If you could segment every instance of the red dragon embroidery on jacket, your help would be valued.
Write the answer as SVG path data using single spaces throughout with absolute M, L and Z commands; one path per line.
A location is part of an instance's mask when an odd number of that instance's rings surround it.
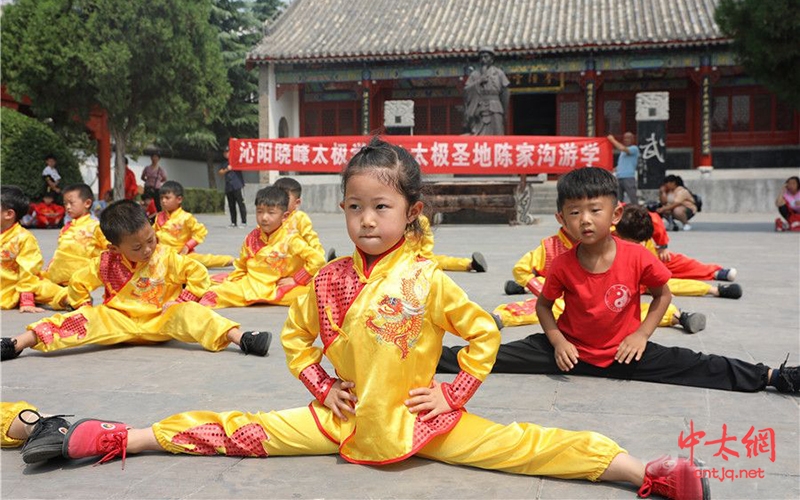
M 400 349 L 402 359 L 406 358 L 410 350 L 416 343 L 422 330 L 422 324 L 424 312 L 424 304 L 415 292 L 416 283 L 423 269 L 418 268 L 412 278 L 401 278 L 401 298 L 384 295 L 378 304 L 377 314 L 369 312 L 366 323 L 369 329 L 376 333 L 379 340 L 395 345 Z

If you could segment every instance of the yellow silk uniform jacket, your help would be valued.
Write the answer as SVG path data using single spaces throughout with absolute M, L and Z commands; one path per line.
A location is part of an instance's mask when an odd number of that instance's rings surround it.
M 0 234 L 0 309 L 13 309 L 19 305 L 26 306 L 32 306 L 36 303 L 47 304 L 55 308 L 60 308 L 60 303 L 65 297 L 65 289 L 47 280 L 38 277 L 43 265 L 43 258 L 37 241 L 31 232 L 17 223 Z
M 340 455 L 354 463 L 381 464 L 402 460 L 415 453 L 436 436 L 450 431 L 462 417 L 461 409 L 492 369 L 500 341 L 500 335 L 491 316 L 475 303 L 432 261 L 419 257 L 413 247 L 402 241 L 367 269 L 359 250 L 352 256 L 335 260 L 323 268 L 313 282 L 311 291 L 292 305 L 281 337 L 290 371 L 301 379 L 317 400 L 311 408 L 320 431 L 330 437 L 335 425 L 341 426 Z M 453 332 L 470 343 L 458 354 L 462 371 L 452 384 L 443 384 L 443 392 L 453 410 L 424 423 L 403 404 L 411 389 L 431 386 L 442 349 L 444 331 Z M 341 423 L 322 403 L 335 382 L 320 365 L 323 354 L 332 362 L 338 378 L 355 383 L 356 415 Z M 314 344 L 319 336 L 323 347 Z
M 420 255 L 437 263 L 441 269 L 452 271 L 468 271 L 473 260 L 470 258 L 461 258 L 434 254 L 434 237 L 429 219 L 424 215 L 420 215 L 418 218 L 424 234 L 420 238 L 413 235 L 407 235 L 408 242 L 415 251 Z
M 287 232 L 290 233 L 296 232 L 313 248 L 317 250 L 321 253 L 325 253 L 317 233 L 314 229 L 310 218 L 306 213 L 300 210 L 294 210 L 287 218 L 283 224 L 287 228 Z
M 57 249 L 43 276 L 58 284 L 67 285 L 72 275 L 89 264 L 92 259 L 96 258 L 106 249 L 108 242 L 100 229 L 98 220 L 92 218 L 89 213 L 76 219 L 72 220 L 61 229 L 59 236 Z
M 165 211 L 158 212 L 154 224 L 154 229 L 159 242 L 174 249 L 179 254 L 185 246 L 189 249 L 188 256 L 207 267 L 227 267 L 234 258 L 226 255 L 200 254 L 194 252 L 196 246 L 204 241 L 208 233 L 207 228 L 190 213 L 180 207 L 170 214 Z
M 265 234 L 260 228 L 256 228 L 247 235 L 241 248 L 240 255 L 234 262 L 234 271 L 230 273 L 222 283 L 212 286 L 211 290 L 203 297 L 201 303 L 215 308 L 226 307 L 242 307 L 257 303 L 268 303 L 288 305 L 299 296 L 307 293 L 310 280 L 325 263 L 323 252 L 312 247 L 296 232 L 290 233 L 284 223 L 271 234 Z M 293 286 L 278 286 L 278 280 L 286 277 L 293 277 L 297 285 Z

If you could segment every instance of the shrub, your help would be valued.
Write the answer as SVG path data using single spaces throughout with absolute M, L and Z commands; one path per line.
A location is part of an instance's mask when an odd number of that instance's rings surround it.
M 185 188 L 182 206 L 183 209 L 191 213 L 217 213 L 224 212 L 224 203 L 225 197 L 223 192 L 214 189 L 196 188 Z
M 60 183 L 62 187 L 69 184 L 83 182 L 77 159 L 65 142 L 46 125 L 37 120 L 24 115 L 10 108 L 0 107 L 0 123 L 2 127 L 2 142 L 0 146 L 0 178 L 4 185 L 19 185 L 32 200 L 39 200 L 44 192 L 45 183 L 40 174 L 45 167 L 45 155 L 52 154 L 58 159 L 57 168 L 62 178 Z

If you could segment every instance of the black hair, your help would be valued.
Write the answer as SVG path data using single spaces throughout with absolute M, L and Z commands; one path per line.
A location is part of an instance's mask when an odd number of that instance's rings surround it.
M 47 154 L 45 157 L 45 161 L 50 159 L 57 160 L 56 156 L 55 155 L 51 153 L 52 154 Z
M 260 189 L 256 194 L 255 201 L 255 207 L 263 206 L 266 207 L 278 207 L 285 212 L 288 210 L 289 200 L 289 194 L 283 189 L 274 185 Z
M 365 173 L 372 175 L 382 182 L 394 188 L 405 197 L 409 207 L 421 200 L 423 187 L 421 170 L 419 164 L 407 150 L 399 146 L 388 143 L 376 136 L 371 139 L 370 143 L 352 157 L 342 172 L 342 192 L 345 193 L 348 180 L 355 175 Z M 407 230 L 418 236 L 422 236 L 423 231 L 418 219 L 416 219 L 408 225 Z
M 560 213 L 566 201 L 594 198 L 605 196 L 612 197 L 615 207 L 618 200 L 618 182 L 612 173 L 605 169 L 594 167 L 587 167 L 573 170 L 561 177 L 557 183 L 557 209 Z
M 143 208 L 137 203 L 131 200 L 119 200 L 108 205 L 102 212 L 100 216 L 100 227 L 102 232 L 108 241 L 115 245 L 119 245 L 124 237 L 141 231 L 143 227 L 151 224 Z
M 163 196 L 168 194 L 172 194 L 178 197 L 184 197 L 184 191 L 183 187 L 180 183 L 176 181 L 169 180 L 164 182 L 159 189 L 159 196 Z
M 66 186 L 62 191 L 62 194 L 65 195 L 70 192 L 76 191 L 83 202 L 88 199 L 94 201 L 94 194 L 89 186 L 83 183 L 77 183 Z
M 682 177 L 675 175 L 667 175 L 662 182 L 662 186 L 668 183 L 673 182 L 678 186 L 681 187 L 685 187 Z
M 14 185 L 6 185 L 4 186 L 0 186 L 0 207 L 4 210 L 12 209 L 15 213 L 15 222 L 17 222 L 28 213 L 30 204 L 29 198 L 25 194 L 23 190 L 19 187 Z
M 616 232 L 621 238 L 632 241 L 639 242 L 648 240 L 653 237 L 654 229 L 653 222 L 646 208 L 636 205 L 626 205 L 623 210 L 622 216 L 620 220 L 616 225 Z
M 795 181 L 799 189 L 800 187 L 800 177 L 796 176 L 790 176 L 786 181 L 786 183 L 793 180 Z
M 302 187 L 300 183 L 294 179 L 289 177 L 284 177 L 277 179 L 273 185 L 280 188 L 285 190 L 288 194 L 293 195 L 297 198 L 300 198 L 302 193 Z

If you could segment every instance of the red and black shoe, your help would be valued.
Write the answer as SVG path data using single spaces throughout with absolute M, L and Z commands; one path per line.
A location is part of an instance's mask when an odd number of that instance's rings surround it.
M 646 498 L 654 494 L 670 499 L 679 500 L 710 500 L 710 489 L 707 478 L 703 477 L 699 468 L 700 463 L 696 460 L 692 463 L 689 459 L 682 457 L 675 459 L 668 456 L 664 456 L 650 462 L 646 465 L 644 481 L 638 492 L 639 497 Z
M 96 465 L 106 462 L 118 456 L 122 456 L 122 466 L 123 470 L 126 453 L 129 426 L 121 422 L 105 421 L 94 419 L 82 419 L 71 426 L 64 440 L 62 453 L 65 458 L 77 459 L 89 457 L 102 456 Z

